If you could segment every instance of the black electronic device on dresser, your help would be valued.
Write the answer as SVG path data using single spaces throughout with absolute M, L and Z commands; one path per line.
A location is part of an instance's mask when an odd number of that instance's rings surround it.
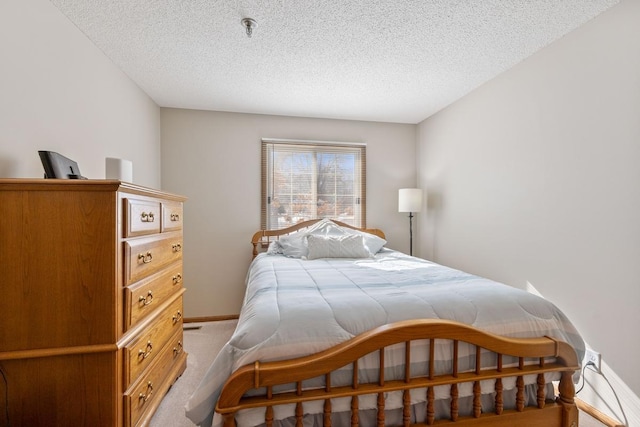
M 56 152 L 40 150 L 38 151 L 45 173 L 45 178 L 54 179 L 87 179 L 80 174 L 78 164 L 74 161 Z

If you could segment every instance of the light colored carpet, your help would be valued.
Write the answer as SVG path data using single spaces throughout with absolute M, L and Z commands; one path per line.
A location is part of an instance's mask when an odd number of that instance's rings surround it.
M 200 329 L 184 330 L 184 348 L 188 352 L 187 367 L 186 371 L 174 384 L 166 395 L 150 423 L 150 427 L 193 427 L 194 425 L 184 414 L 184 405 L 199 383 L 218 352 L 231 336 L 237 324 L 237 320 L 186 324 L 186 328 L 200 325 Z M 605 425 L 581 411 L 580 416 L 580 427 L 601 427 Z
M 201 323 L 191 323 L 185 324 L 185 328 L 200 326 L 200 329 L 184 329 L 184 349 L 188 353 L 187 368 L 183 374 L 169 390 L 151 421 L 150 427 L 193 427 L 194 425 L 185 415 L 184 406 L 219 351 L 230 338 L 237 324 L 237 320 L 222 321 Z

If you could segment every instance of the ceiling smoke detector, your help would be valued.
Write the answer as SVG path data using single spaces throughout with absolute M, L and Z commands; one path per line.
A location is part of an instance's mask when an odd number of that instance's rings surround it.
M 254 19 L 250 18 L 244 18 L 241 20 L 241 24 L 245 27 L 247 36 L 251 38 L 253 30 L 257 25 L 257 23 Z

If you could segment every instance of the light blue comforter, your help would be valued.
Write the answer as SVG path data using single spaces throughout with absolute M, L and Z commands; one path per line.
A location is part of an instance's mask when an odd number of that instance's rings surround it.
M 576 329 L 561 311 L 547 300 L 518 289 L 384 248 L 372 259 L 329 259 L 307 260 L 262 254 L 253 261 L 248 272 L 246 295 L 236 331 L 220 352 L 186 406 L 187 416 L 198 425 L 211 425 L 214 407 L 222 386 L 232 372 L 245 364 L 290 358 L 312 354 L 349 339 L 356 335 L 381 325 L 407 319 L 432 318 L 452 320 L 468 324 L 499 335 L 514 337 L 536 337 L 547 335 L 567 342 L 575 348 L 580 361 L 584 352 L 584 344 Z M 212 424 L 218 425 L 221 421 L 217 415 Z

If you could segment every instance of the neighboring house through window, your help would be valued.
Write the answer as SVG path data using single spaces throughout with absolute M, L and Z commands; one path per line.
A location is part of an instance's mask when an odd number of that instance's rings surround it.
M 366 185 L 365 181 L 366 169 L 366 145 L 362 143 L 350 143 L 262 139 L 262 229 L 281 229 L 305 220 L 320 218 L 335 219 L 357 227 L 366 227 L 365 203 Z

